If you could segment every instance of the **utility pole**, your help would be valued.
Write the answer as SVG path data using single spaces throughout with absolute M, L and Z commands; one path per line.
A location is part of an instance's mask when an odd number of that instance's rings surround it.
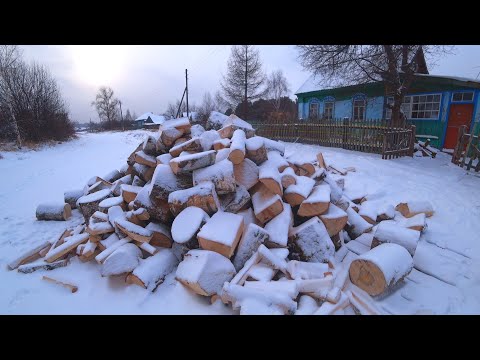
M 122 126 L 122 130 L 125 131 L 124 123 L 123 118 L 122 109 L 121 104 L 122 106 L 122 103 L 119 99 L 119 103 L 121 115 Z
M 185 69 L 185 73 L 186 87 L 186 91 L 185 89 L 186 94 L 186 98 L 187 114 L 187 119 L 189 116 L 189 111 L 188 94 L 188 73 L 187 69 Z

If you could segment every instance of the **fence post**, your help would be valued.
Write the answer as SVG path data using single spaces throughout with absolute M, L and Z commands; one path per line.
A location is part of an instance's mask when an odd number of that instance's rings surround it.
M 457 141 L 452 158 L 452 163 L 457 164 L 461 154 L 462 144 L 460 143 L 463 143 L 463 135 L 464 135 L 466 131 L 466 127 L 467 126 L 464 125 L 460 126 L 457 137 Z
M 416 127 L 415 125 L 411 125 L 411 134 L 409 150 L 409 156 L 413 157 L 414 152 L 414 148 L 416 132 Z

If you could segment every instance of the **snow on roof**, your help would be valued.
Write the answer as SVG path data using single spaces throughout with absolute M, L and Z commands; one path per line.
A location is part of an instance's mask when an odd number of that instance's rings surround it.
M 137 119 L 134 120 L 136 121 L 143 120 L 147 120 L 150 115 L 154 115 L 153 114 L 152 112 L 149 112 L 145 113 L 137 118 Z
M 151 119 L 154 124 L 161 124 L 165 122 L 166 120 L 164 116 L 156 115 L 155 115 L 151 113 L 148 117 Z
M 313 73 L 295 93 L 296 94 L 304 93 L 322 90 L 327 90 L 320 85 L 319 77 L 318 79 Z M 416 76 L 435 78 L 443 79 L 447 79 L 459 81 L 464 82 L 472 82 L 480 85 L 480 80 L 470 78 L 451 76 L 441 75 L 423 74 L 417 73 Z

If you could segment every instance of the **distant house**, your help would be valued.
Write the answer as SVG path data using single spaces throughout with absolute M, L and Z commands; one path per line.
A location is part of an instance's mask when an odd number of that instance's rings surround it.
M 156 115 L 151 112 L 148 112 L 144 114 L 135 119 L 137 129 L 138 128 L 143 128 L 156 127 L 160 125 L 164 122 L 166 121 L 166 120 L 164 116 Z
M 406 116 L 408 123 L 416 125 L 416 132 L 419 138 L 428 137 L 432 140 L 432 145 L 441 148 L 453 149 L 456 143 L 459 125 L 466 125 L 468 129 L 480 133 L 480 81 L 471 79 L 447 76 L 441 76 L 425 74 L 416 74 L 409 93 L 405 98 L 402 109 Z M 391 111 L 387 106 L 387 102 L 393 102 L 393 98 L 387 93 L 383 82 L 376 82 L 367 84 L 324 89 L 319 86 L 313 74 L 296 92 L 298 99 L 298 113 L 299 119 L 315 118 L 320 119 L 341 119 L 346 117 L 352 119 L 364 120 L 375 119 L 391 119 Z

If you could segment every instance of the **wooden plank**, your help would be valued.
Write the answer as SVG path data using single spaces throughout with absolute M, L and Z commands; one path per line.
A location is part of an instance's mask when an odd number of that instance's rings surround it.
M 46 276 L 43 276 L 41 279 L 54 284 L 59 285 L 68 289 L 72 292 L 70 293 L 74 293 L 78 291 L 78 287 L 77 286 L 62 282 Z

